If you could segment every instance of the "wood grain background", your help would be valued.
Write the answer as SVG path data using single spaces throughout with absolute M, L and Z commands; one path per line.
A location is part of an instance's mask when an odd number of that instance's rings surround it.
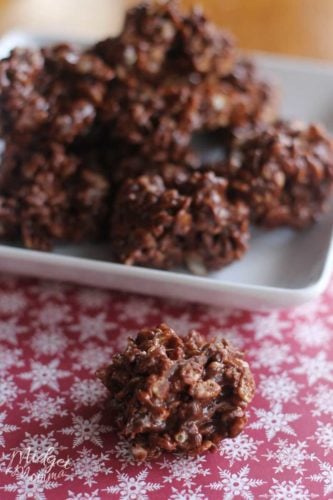
M 201 0 L 200 4 L 215 21 L 233 31 L 239 39 L 240 47 L 248 49 L 256 49 L 305 56 L 329 59 L 333 60 L 333 0 Z M 54 33 L 66 36 L 84 36 L 92 38 L 100 37 L 118 31 L 121 24 L 122 13 L 126 5 L 137 3 L 132 0 L 0 0 L 0 32 L 19 27 L 41 32 Z M 194 0 L 183 0 L 185 7 L 193 4 Z

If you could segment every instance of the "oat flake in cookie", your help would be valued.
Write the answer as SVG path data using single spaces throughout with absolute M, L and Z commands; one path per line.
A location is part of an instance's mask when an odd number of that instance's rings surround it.
M 244 361 L 242 353 L 237 351 L 225 340 L 206 341 L 197 331 L 192 331 L 184 338 L 180 337 L 165 323 L 156 328 L 147 328 L 140 331 L 135 339 L 129 339 L 127 347 L 124 353 L 113 355 L 110 366 L 100 369 L 97 374 L 110 392 L 110 396 L 108 408 L 110 421 L 121 434 L 130 441 L 134 457 L 138 460 L 152 459 L 160 455 L 162 451 L 181 452 L 192 455 L 215 449 L 216 445 L 224 438 L 237 436 L 243 429 L 247 421 L 246 408 L 254 396 L 255 384 L 248 364 Z

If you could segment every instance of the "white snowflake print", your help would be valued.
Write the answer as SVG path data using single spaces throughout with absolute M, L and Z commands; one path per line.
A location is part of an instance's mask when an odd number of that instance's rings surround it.
M 14 345 L 17 344 L 18 339 L 17 338 L 18 335 L 26 332 L 27 328 L 24 326 L 18 325 L 18 320 L 15 318 L 11 318 L 7 320 L 0 320 L 0 341 L 6 341 Z
M 5 439 L 4 434 L 9 432 L 13 432 L 19 429 L 18 428 L 18 427 L 14 425 L 6 424 L 5 421 L 6 417 L 7 419 L 7 414 L 6 412 L 2 412 L 1 414 L 0 412 L 0 447 L 5 447 Z
M 322 320 L 318 320 L 311 323 L 297 323 L 294 329 L 293 334 L 299 343 L 302 348 L 321 347 L 327 344 L 330 338 L 331 334 L 330 329 L 326 326 Z
M 69 376 L 72 374 L 68 371 L 62 370 L 58 368 L 60 362 L 58 359 L 54 359 L 48 364 L 43 364 L 39 362 L 35 361 L 31 361 L 31 367 L 30 371 L 20 374 L 20 377 L 26 380 L 31 380 L 31 391 L 37 390 L 45 386 L 56 391 L 60 390 L 58 379 L 64 378 Z
M 25 307 L 27 302 L 24 296 L 24 294 L 18 291 L 2 291 L 0 294 L 0 314 L 16 315 L 22 312 Z
M 267 439 L 270 441 L 274 438 L 276 434 L 280 432 L 291 435 L 296 435 L 294 429 L 290 426 L 290 422 L 293 422 L 301 416 L 298 414 L 290 414 L 284 413 L 281 404 L 275 404 L 271 409 L 267 410 L 260 408 L 254 410 L 258 419 L 257 421 L 252 423 L 249 427 L 253 429 L 262 429 L 265 431 Z
M 252 459 L 258 462 L 257 453 L 257 448 L 264 442 L 255 440 L 251 437 L 243 433 L 242 433 L 233 439 L 226 439 L 221 442 L 218 447 L 218 451 L 220 455 L 225 457 L 228 459 L 231 466 L 237 461 L 242 461 Z
M 263 368 L 267 369 L 273 373 L 277 373 L 281 371 L 281 366 L 286 364 L 290 364 L 294 362 L 294 357 L 291 353 L 291 350 L 289 345 L 285 343 L 283 344 L 277 344 L 269 340 L 264 340 L 261 345 L 250 349 L 249 348 L 247 352 L 252 359 L 251 367 L 258 369 Z
M 54 398 L 43 392 L 41 392 L 36 396 L 35 400 L 30 400 L 26 399 L 23 403 L 19 403 L 20 408 L 27 411 L 27 414 L 23 416 L 22 420 L 24 423 L 28 423 L 34 420 L 41 423 L 39 424 L 43 427 L 46 428 L 51 425 L 51 420 L 56 416 L 62 417 L 67 415 L 67 409 L 62 409 L 62 405 L 65 403 L 65 399 L 61 397 L 56 397 Z
M 121 470 L 123 470 L 128 466 L 135 466 L 139 464 L 135 459 L 132 452 L 132 447 L 127 439 L 120 438 L 116 445 L 114 445 L 110 451 L 110 454 L 115 456 L 121 465 Z M 144 464 L 146 468 L 152 468 L 151 461 Z
M 269 376 L 263 375 L 260 376 L 260 382 L 258 387 L 260 394 L 272 404 L 279 403 L 285 403 L 291 401 L 294 403 L 298 403 L 297 399 L 298 393 L 302 385 L 298 384 L 292 379 L 284 372 L 280 374 L 268 375 Z
M 190 330 L 197 329 L 200 327 L 200 323 L 198 321 L 194 321 L 189 313 L 184 313 L 176 317 L 176 316 L 172 315 L 164 315 L 163 322 L 169 325 L 173 329 L 174 329 L 177 334 L 181 336 L 187 335 Z
M 171 489 L 172 494 L 168 497 L 169 499 L 170 500 L 208 500 L 208 499 L 202 491 L 202 486 L 199 486 L 194 489 L 186 489 L 178 490 L 172 486 Z
M 307 450 L 308 446 L 305 441 L 298 441 L 290 444 L 287 440 L 279 440 L 276 444 L 277 448 L 276 451 L 269 450 L 267 454 L 263 456 L 269 460 L 273 460 L 277 461 L 278 465 L 274 467 L 275 472 L 280 473 L 286 470 L 295 470 L 296 473 L 303 474 L 306 469 L 303 467 L 306 460 L 313 461 L 317 459 L 314 453 L 309 454 Z
M 103 347 L 91 341 L 86 343 L 82 349 L 73 350 L 71 353 L 72 358 L 76 360 L 73 365 L 73 369 L 81 371 L 83 369 L 93 373 L 99 368 L 109 363 L 110 361 L 110 357 L 113 352 L 113 348 L 108 345 Z
M 46 500 L 45 490 L 49 490 L 57 488 L 61 485 L 55 481 L 49 481 L 47 475 L 42 473 L 38 474 L 29 475 L 24 472 L 17 474 L 15 483 L 5 485 L 0 488 L 8 492 L 15 492 L 17 496 L 16 495 L 16 500 L 26 500 L 30 499 L 37 500 Z
M 100 496 L 99 495 L 99 491 L 97 488 L 96 490 L 90 493 L 87 492 L 83 493 L 75 493 L 70 490 L 68 492 L 66 500 L 102 500 Z
M 244 329 L 244 330 L 254 332 L 255 340 L 260 341 L 266 337 L 270 337 L 279 340 L 283 339 L 284 331 L 289 328 L 291 325 L 290 321 L 286 321 L 281 319 L 278 312 L 273 312 L 268 314 L 262 313 L 258 313 L 253 315 L 251 321 L 241 327 Z
M 72 471 L 66 476 L 66 480 L 72 481 L 76 478 L 84 480 L 84 484 L 92 488 L 92 485 L 97 483 L 96 477 L 102 474 L 108 475 L 112 472 L 112 468 L 107 465 L 110 459 L 109 454 L 105 453 L 96 454 L 91 450 L 84 447 L 81 451 L 78 452 L 79 457 L 72 461 Z
M 5 372 L 13 367 L 21 367 L 25 364 L 22 359 L 22 349 L 14 348 L 13 347 L 9 348 L 5 347 L 6 346 L 1 346 L 0 355 L 0 374 L 5 374 Z
M 73 442 L 73 446 L 76 447 L 87 441 L 89 441 L 97 446 L 102 447 L 103 445 L 101 434 L 110 432 L 112 428 L 108 426 L 100 424 L 101 417 L 102 417 L 101 413 L 97 413 L 92 418 L 86 419 L 79 415 L 72 415 L 72 426 L 64 428 L 58 431 L 65 435 L 74 436 Z
M 77 409 L 81 406 L 93 406 L 101 403 L 107 396 L 108 392 L 104 385 L 98 380 L 89 379 L 83 380 L 75 377 L 75 381 L 70 390 L 70 398 L 75 404 Z
M 12 408 L 12 404 L 15 400 L 16 399 L 19 392 L 23 392 L 24 391 L 20 391 L 14 381 L 12 376 L 2 377 L 0 375 L 0 406 L 5 405 L 5 403 L 8 407 Z
M 117 477 L 118 485 L 110 486 L 103 490 L 109 494 L 119 494 L 119 498 L 122 500 L 149 500 L 148 493 L 160 490 L 162 487 L 160 484 L 148 482 L 147 480 L 148 474 L 148 469 L 146 468 L 135 476 L 130 476 L 122 472 L 117 471 Z
M 225 339 L 229 342 L 235 347 L 239 349 L 243 349 L 245 345 L 245 339 L 246 341 L 244 334 L 241 333 L 237 327 L 231 327 L 224 331 L 222 331 L 210 330 L 209 338 L 212 339 L 212 338 L 221 339 Z
M 45 356 L 62 356 L 64 352 L 68 346 L 68 340 L 60 328 L 56 327 L 49 327 L 48 329 L 41 331 L 37 331 L 32 338 L 31 344 L 32 348 L 37 356 L 47 355 Z
M 311 500 L 319 496 L 315 494 L 311 494 L 305 486 L 301 484 L 301 478 L 295 481 L 279 481 L 272 477 L 273 481 L 273 486 L 269 489 L 268 494 L 260 495 L 261 498 L 266 498 L 269 500 Z
M 314 434 L 314 436 L 309 439 L 313 439 L 324 449 L 324 453 L 326 457 L 330 452 L 332 452 L 333 450 L 333 425 L 330 423 L 326 423 L 318 422 L 318 427 Z
M 314 385 L 319 379 L 324 379 L 328 381 L 333 382 L 333 361 L 327 360 L 327 355 L 324 351 L 320 351 L 316 356 L 299 356 L 300 365 L 294 368 L 293 372 L 297 374 L 304 375 L 307 377 L 308 382 L 310 386 Z
M 162 463 L 159 464 L 162 470 L 165 469 L 168 471 L 168 475 L 163 477 L 163 481 L 167 483 L 172 483 L 175 481 L 179 481 L 183 482 L 185 486 L 189 488 L 194 485 L 194 479 L 198 476 L 206 476 L 210 474 L 209 468 L 204 467 L 206 460 L 206 456 L 190 457 L 179 456 L 174 459 L 170 459 L 164 458 Z
M 211 321 L 218 325 L 219 328 L 224 328 L 229 323 L 236 319 L 241 318 L 244 313 L 240 310 L 234 309 L 224 309 L 220 310 L 213 307 L 209 309 L 209 314 L 205 315 L 205 319 L 210 322 Z M 203 314 L 207 311 L 203 310 Z
M 36 325 L 40 325 L 49 327 L 52 326 L 56 326 L 65 323 L 67 323 L 72 320 L 72 314 L 70 306 L 67 304 L 57 304 L 50 302 L 51 303 L 44 304 L 42 308 L 33 310 L 31 316 L 36 318 Z
M 115 455 L 116 459 L 121 463 L 121 470 L 124 470 L 128 466 L 133 466 L 137 463 L 132 453 L 132 448 L 128 440 L 121 438 L 117 443 L 110 451 L 110 454 Z M 151 467 L 149 461 L 148 463 Z
M 119 310 L 119 315 L 118 317 L 120 321 L 134 320 L 136 324 L 142 326 L 146 324 L 148 317 L 156 312 L 154 307 L 155 303 L 153 299 L 149 298 L 143 298 L 131 297 L 123 303 L 116 305 Z
M 88 339 L 93 338 L 98 339 L 102 341 L 107 341 L 107 332 L 111 329 L 117 326 L 115 323 L 109 322 L 106 319 L 106 313 L 100 313 L 93 316 L 83 315 L 79 316 L 78 323 L 79 324 L 71 325 L 70 329 L 75 332 L 79 332 L 81 342 L 84 342 Z
M 206 487 L 216 491 L 224 491 L 223 500 L 231 500 L 238 497 L 247 500 L 254 500 L 255 498 L 252 492 L 252 489 L 265 484 L 265 481 L 258 479 L 248 478 L 250 470 L 248 465 L 242 468 L 238 473 L 233 473 L 227 470 L 224 470 L 220 467 L 218 467 L 220 480 L 209 484 Z
M 303 398 L 307 404 L 313 404 L 314 408 L 311 412 L 313 416 L 329 415 L 333 415 L 333 388 L 328 386 L 324 384 L 319 384 L 307 397 Z
M 47 434 L 35 434 L 25 433 L 25 437 L 18 448 L 13 449 L 13 451 L 18 450 L 26 450 L 28 449 L 31 453 L 31 455 L 40 456 L 45 456 L 52 449 L 52 455 L 56 456 L 63 450 L 68 448 L 64 446 L 61 446 L 54 436 L 54 431 L 52 431 Z
M 94 309 L 102 308 L 107 305 L 109 301 L 111 296 L 109 292 L 97 289 L 84 288 L 79 290 L 76 295 L 76 298 L 79 304 L 84 308 L 89 310 Z
M 42 301 L 47 301 L 51 299 L 62 301 L 65 297 L 66 293 L 72 289 L 71 285 L 59 282 L 45 281 L 41 281 L 36 285 L 31 287 L 30 290 L 38 295 L 38 299 Z
M 0 454 L 0 473 L 6 473 L 8 468 L 8 466 L 12 457 L 13 456 L 9 453 L 4 453 Z
M 318 315 L 322 315 L 326 314 L 329 310 L 329 308 L 322 298 L 319 298 L 299 307 L 292 309 L 288 312 L 288 318 L 295 320 L 301 320 L 299 319 L 305 320 L 309 322 L 313 321 Z
M 323 462 L 319 464 L 320 469 L 320 473 L 313 475 L 312 474 L 309 478 L 310 480 L 319 483 L 323 483 L 324 489 L 324 496 L 327 496 L 332 493 L 333 495 L 333 466 L 327 462 Z

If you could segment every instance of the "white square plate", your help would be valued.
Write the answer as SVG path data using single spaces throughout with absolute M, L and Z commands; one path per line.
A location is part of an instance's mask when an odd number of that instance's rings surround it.
M 314 298 L 324 291 L 330 277 L 333 258 L 333 209 L 318 224 L 302 232 L 285 229 L 270 231 L 254 230 L 249 251 L 242 260 L 218 272 L 211 273 L 206 277 L 193 276 L 184 271 L 175 272 L 125 266 L 108 261 L 109 250 L 107 246 L 88 245 L 56 247 L 52 253 L 33 251 L 6 245 L 0 245 L 0 270 L 45 278 L 65 280 L 77 283 L 195 301 L 207 304 L 252 309 L 280 308 L 299 305 Z M 283 116 L 322 122 L 333 132 L 333 66 L 312 61 L 255 54 L 257 61 L 264 74 L 274 77 L 282 87 Z M 56 41 L 20 33 L 10 33 L 0 41 L 0 57 L 5 56 L 11 48 Z

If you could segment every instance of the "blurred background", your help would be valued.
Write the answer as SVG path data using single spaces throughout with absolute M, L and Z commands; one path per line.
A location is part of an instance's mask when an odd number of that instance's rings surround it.
M 333 60 L 333 40 L 331 34 L 333 27 L 333 0 L 201 0 L 200 3 L 211 17 L 218 23 L 228 28 L 239 38 L 240 46 L 246 49 L 253 49 Z M 23 28 L 39 32 L 71 37 L 83 36 L 87 38 L 96 38 L 116 33 L 120 28 L 125 7 L 137 3 L 132 0 L 0 0 L 0 32 L 16 28 Z M 183 0 L 183 4 L 187 7 L 195 3 L 193 0 Z

